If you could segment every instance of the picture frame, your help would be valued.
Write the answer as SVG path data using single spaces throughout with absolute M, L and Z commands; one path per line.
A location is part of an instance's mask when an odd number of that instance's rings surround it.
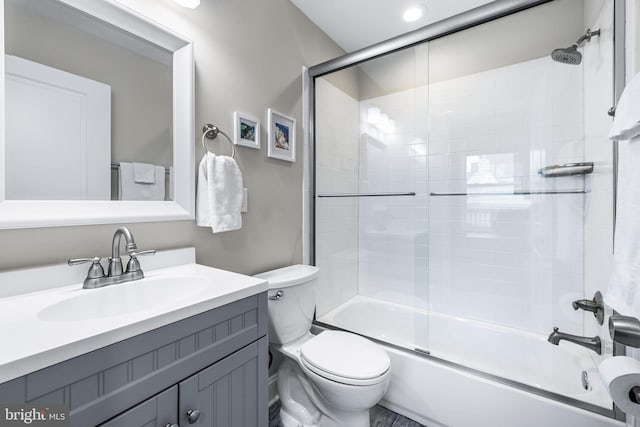
M 295 150 L 296 146 L 295 135 L 295 130 L 296 120 L 270 108 L 268 110 L 268 143 L 267 156 L 270 157 L 291 162 L 295 162 Z
M 261 149 L 260 136 L 260 120 L 252 115 L 236 111 L 233 113 L 234 131 L 234 144 L 255 149 Z

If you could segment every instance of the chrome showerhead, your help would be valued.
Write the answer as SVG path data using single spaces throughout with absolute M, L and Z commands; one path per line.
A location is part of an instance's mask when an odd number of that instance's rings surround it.
M 577 46 L 575 44 L 567 48 L 562 48 L 556 49 L 552 51 L 551 56 L 553 60 L 558 62 L 567 64 L 576 65 L 580 64 L 582 60 L 582 54 L 577 50 Z
M 595 30 L 587 29 L 586 33 L 582 36 L 572 45 L 566 48 L 561 48 L 553 50 L 551 54 L 552 60 L 562 63 L 574 65 L 580 64 L 582 59 L 582 54 L 577 50 L 584 42 L 590 42 L 592 37 L 600 35 L 600 30 Z

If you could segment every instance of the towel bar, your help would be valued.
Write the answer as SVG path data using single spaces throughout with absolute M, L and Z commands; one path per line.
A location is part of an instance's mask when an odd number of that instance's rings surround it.
M 502 193 L 494 192 L 482 192 L 468 193 L 464 192 L 456 193 L 441 193 L 431 192 L 429 196 L 502 196 L 525 195 L 540 195 L 571 194 L 585 194 L 589 192 L 589 190 L 580 190 L 543 190 L 521 191 L 506 192 Z
M 229 142 L 231 146 L 232 151 L 231 158 L 235 158 L 235 146 L 230 138 L 226 133 L 221 130 L 216 126 L 211 124 L 206 124 L 203 128 L 203 133 L 201 141 L 203 149 L 207 152 L 209 151 L 205 143 L 205 137 L 212 140 L 216 138 L 219 133 L 225 136 Z
M 114 170 L 118 170 L 120 167 L 120 163 L 118 162 L 111 162 L 111 169 Z M 170 173 L 170 169 L 168 168 L 164 168 L 165 170 L 165 174 L 169 174 Z
M 387 192 L 385 193 L 336 193 L 334 194 L 320 193 L 316 195 L 319 198 L 329 198 L 362 197 L 378 197 L 401 196 L 414 196 L 417 194 L 414 192 Z

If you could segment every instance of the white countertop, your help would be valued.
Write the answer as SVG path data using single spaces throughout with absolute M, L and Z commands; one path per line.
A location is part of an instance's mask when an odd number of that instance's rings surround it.
M 96 289 L 82 289 L 82 283 L 0 298 L 0 384 L 26 374 L 151 330 L 267 290 L 267 283 L 263 280 L 205 266 L 190 263 L 182 265 L 145 272 L 145 279 Z M 109 316 L 85 318 L 81 320 L 68 320 L 74 316 L 65 314 L 66 319 L 51 320 L 51 316 L 44 316 L 41 311 L 70 299 L 92 293 L 97 296 L 115 295 L 119 287 L 135 286 L 146 280 L 173 278 L 197 278 L 205 284 L 187 298 L 177 298 L 157 304 L 152 304 L 143 309 Z M 177 279 L 176 288 L 181 288 Z

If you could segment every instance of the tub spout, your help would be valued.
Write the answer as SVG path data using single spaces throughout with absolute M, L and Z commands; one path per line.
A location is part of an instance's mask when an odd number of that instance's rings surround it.
M 601 340 L 599 336 L 592 337 L 585 337 L 568 334 L 560 332 L 556 326 L 553 331 L 549 336 L 548 341 L 554 345 L 558 345 L 560 341 L 565 340 L 579 345 L 594 351 L 598 354 L 602 354 L 602 349 Z

